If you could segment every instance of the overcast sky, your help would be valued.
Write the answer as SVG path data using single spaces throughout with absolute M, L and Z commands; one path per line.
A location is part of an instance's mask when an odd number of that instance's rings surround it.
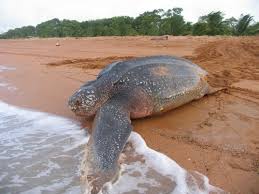
M 232 16 L 238 18 L 241 13 L 247 14 L 248 13 L 254 16 L 255 20 L 259 21 L 259 0 L 102 0 L 45 0 L 0 0 L 0 33 L 4 32 L 12 28 L 28 25 L 36 25 L 44 21 L 55 18 L 64 19 L 72 19 L 82 21 L 93 19 L 98 19 L 108 17 L 125 15 L 134 17 L 145 11 L 149 11 L 160 8 L 165 9 L 176 7 L 181 7 L 184 9 L 183 14 L 186 20 L 196 22 L 199 16 L 206 14 L 212 11 L 222 10 L 228 18 Z

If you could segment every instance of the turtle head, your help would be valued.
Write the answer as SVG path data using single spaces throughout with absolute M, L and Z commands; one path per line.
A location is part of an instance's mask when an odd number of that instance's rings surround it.
M 68 105 L 69 107 L 76 115 L 81 116 L 85 116 L 89 117 L 94 115 L 96 112 L 99 106 L 99 104 L 98 102 L 100 101 L 98 93 L 95 86 L 90 85 L 85 85 L 87 86 L 83 86 L 69 98 Z

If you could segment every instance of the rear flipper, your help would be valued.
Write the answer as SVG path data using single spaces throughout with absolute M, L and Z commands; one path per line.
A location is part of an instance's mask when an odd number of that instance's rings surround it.
M 98 193 L 101 189 L 104 183 L 111 181 L 115 181 L 118 176 L 119 170 L 118 159 L 121 152 L 132 130 L 129 112 L 127 108 L 127 101 L 120 98 L 115 97 L 110 100 L 100 109 L 96 115 L 93 127 L 93 132 L 88 144 L 85 156 L 81 167 L 82 171 L 82 179 L 84 183 L 88 183 L 91 189 L 91 193 Z

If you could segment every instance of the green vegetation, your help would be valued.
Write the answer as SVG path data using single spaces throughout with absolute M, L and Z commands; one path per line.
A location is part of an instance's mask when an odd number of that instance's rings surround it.
M 181 8 L 174 8 L 166 10 L 160 9 L 145 12 L 134 18 L 126 16 L 115 17 L 81 22 L 73 20 L 65 20 L 53 19 L 39 24 L 35 27 L 29 26 L 14 29 L 0 35 L 0 38 L 6 39 L 13 38 L 44 37 L 83 37 L 88 36 L 92 37 L 97 36 L 111 36 L 144 35 L 172 35 L 176 36 L 181 35 L 196 35 L 194 36 L 208 35 L 212 36 L 219 35 L 233 35 L 237 36 L 250 35 L 255 35 L 259 34 L 259 22 L 255 22 L 250 14 L 245 15 L 241 15 L 239 19 L 233 17 L 225 19 L 224 14 L 220 11 L 210 13 L 200 17 L 197 23 L 186 22 L 183 17 L 182 13 L 183 9 Z

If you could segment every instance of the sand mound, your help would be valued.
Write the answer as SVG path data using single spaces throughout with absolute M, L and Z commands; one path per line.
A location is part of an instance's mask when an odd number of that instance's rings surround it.
M 229 86 L 235 82 L 239 81 L 240 79 L 244 79 L 259 80 L 259 39 L 253 39 L 244 37 L 246 38 L 230 39 L 226 38 L 208 43 L 195 50 L 194 56 L 188 57 L 187 58 L 198 64 L 207 70 L 210 74 L 209 78 L 209 82 L 212 86 L 223 87 Z
M 111 63 L 115 61 L 131 59 L 134 56 L 125 56 L 121 57 L 115 56 L 112 56 L 108 57 L 102 57 L 94 58 L 76 59 L 72 59 L 60 61 L 54 62 L 52 62 L 45 65 L 52 66 L 59 66 L 66 65 L 74 67 L 76 67 L 84 69 L 101 69 L 105 67 L 106 65 Z

